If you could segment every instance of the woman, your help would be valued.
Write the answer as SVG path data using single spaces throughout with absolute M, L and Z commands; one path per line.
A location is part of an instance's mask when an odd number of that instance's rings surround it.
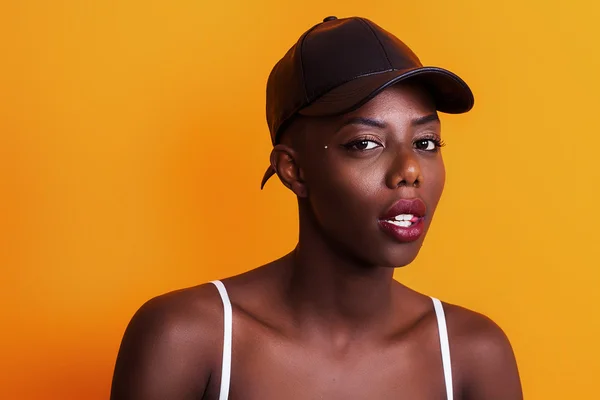
M 440 149 L 443 145 L 437 112 L 462 113 L 472 109 L 473 95 L 462 79 L 445 69 L 422 66 L 415 54 L 395 37 L 366 19 L 329 17 L 304 34 L 272 70 L 267 86 L 267 118 L 274 146 L 263 184 L 273 173 L 297 196 L 299 211 L 299 240 L 295 249 L 283 258 L 239 276 L 159 296 L 145 304 L 134 316 L 124 335 L 116 365 L 111 396 L 112 400 L 197 399 L 478 399 L 521 400 L 521 388 L 513 351 L 502 330 L 486 317 L 416 292 L 393 280 L 393 268 L 409 264 L 417 256 L 443 189 L 445 173 Z

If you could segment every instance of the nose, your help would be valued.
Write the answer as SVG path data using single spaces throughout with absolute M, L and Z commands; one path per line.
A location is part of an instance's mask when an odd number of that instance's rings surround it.
M 398 187 L 412 187 L 419 188 L 423 183 L 423 178 L 419 162 L 413 151 L 409 150 L 404 150 L 397 153 L 387 176 L 386 180 L 386 184 L 389 188 L 394 189 Z

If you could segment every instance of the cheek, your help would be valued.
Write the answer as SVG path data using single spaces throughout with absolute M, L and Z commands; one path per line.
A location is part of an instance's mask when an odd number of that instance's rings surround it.
M 328 163 L 324 163 L 317 168 L 312 169 L 306 177 L 309 201 L 318 220 L 324 225 L 330 225 L 335 228 L 334 224 L 342 225 L 346 228 L 374 221 L 379 215 L 390 200 L 389 191 L 385 183 L 387 168 L 384 163 L 359 163 L 339 162 L 332 160 Z M 424 177 L 424 183 L 419 194 L 431 209 L 434 210 L 442 194 L 445 183 L 445 169 L 441 153 L 438 157 L 427 159 L 421 159 L 419 163 Z
M 347 165 L 330 165 L 316 172 L 309 184 L 309 199 L 316 217 L 324 225 L 329 225 L 334 230 L 336 224 L 344 229 L 363 224 L 377 216 L 378 195 L 382 188 L 382 173 L 376 168 L 351 168 Z
M 435 207 L 439 201 L 443 192 L 445 184 L 445 167 L 440 155 L 439 161 L 429 165 L 424 172 L 424 178 L 425 182 L 424 187 L 424 191 L 430 206 Z

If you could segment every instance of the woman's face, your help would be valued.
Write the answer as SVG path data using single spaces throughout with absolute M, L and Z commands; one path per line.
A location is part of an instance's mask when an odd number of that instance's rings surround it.
M 307 120 L 304 127 L 302 149 L 298 152 L 296 161 L 304 187 L 303 207 L 307 207 L 323 236 L 338 250 L 367 265 L 393 267 L 406 265 L 414 260 L 421 246 L 444 187 L 445 171 L 440 149 L 441 143 L 440 123 L 433 102 L 427 93 L 415 86 L 398 84 L 384 91 L 359 109 L 339 117 Z

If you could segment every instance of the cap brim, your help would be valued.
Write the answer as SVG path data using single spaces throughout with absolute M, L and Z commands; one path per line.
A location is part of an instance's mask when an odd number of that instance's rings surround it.
M 434 67 L 419 67 L 406 70 L 395 70 L 378 73 L 354 79 L 335 88 L 325 94 L 306 107 L 300 110 L 299 114 L 307 116 L 329 116 L 349 112 L 360 107 L 387 88 L 401 81 L 409 80 L 417 82 L 425 88 L 432 96 L 437 110 L 444 113 L 457 114 L 469 111 L 474 106 L 474 97 L 470 88 L 462 79 L 455 74 L 442 68 Z
M 363 105 L 387 88 L 401 81 L 409 80 L 414 81 L 423 86 L 431 95 L 438 111 L 451 114 L 458 114 L 468 112 L 474 106 L 474 97 L 470 88 L 459 76 L 445 69 L 436 67 L 419 67 L 406 70 L 395 70 L 378 73 L 354 79 L 335 88 L 325 94 L 306 107 L 300 110 L 299 114 L 307 116 L 330 116 L 342 114 L 355 110 Z M 263 177 L 261 184 L 261 190 L 269 178 L 276 173 L 270 165 Z

